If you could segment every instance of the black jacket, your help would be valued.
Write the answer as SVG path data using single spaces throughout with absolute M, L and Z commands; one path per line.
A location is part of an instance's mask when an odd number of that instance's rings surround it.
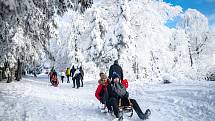
M 110 100 L 110 98 L 114 98 L 118 99 L 119 98 L 118 94 L 114 92 L 112 88 L 112 84 L 110 82 L 107 87 L 109 98 Z
M 70 75 L 73 77 L 76 70 L 74 66 L 71 68 Z
M 114 64 L 110 67 L 109 72 L 109 79 L 112 79 L 113 72 L 115 72 L 119 75 L 121 80 L 123 80 L 123 72 L 121 66 L 118 64 Z

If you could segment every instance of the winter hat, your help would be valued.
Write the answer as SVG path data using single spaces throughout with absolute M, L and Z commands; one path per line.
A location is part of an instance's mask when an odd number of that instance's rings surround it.
M 115 59 L 114 64 L 118 64 L 118 60 L 116 60 Z
M 120 78 L 120 77 L 115 71 L 112 76 L 112 80 L 114 80 L 116 78 Z

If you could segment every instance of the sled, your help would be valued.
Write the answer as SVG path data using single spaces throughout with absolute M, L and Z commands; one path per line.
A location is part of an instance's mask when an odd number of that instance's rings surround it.
M 126 116 L 130 118 L 133 116 L 133 106 L 131 102 L 130 103 L 130 99 L 128 99 L 129 103 L 129 105 L 127 106 L 122 106 L 122 102 L 120 98 L 119 103 L 119 111 L 120 119 L 121 117 L 123 121 L 123 117 Z
M 53 75 L 51 81 L 52 86 L 57 87 L 59 83 L 58 78 L 57 80 L 57 76 Z

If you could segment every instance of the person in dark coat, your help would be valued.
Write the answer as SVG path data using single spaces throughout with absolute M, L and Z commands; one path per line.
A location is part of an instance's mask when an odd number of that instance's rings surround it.
M 83 84 L 84 72 L 82 68 L 82 67 L 81 65 L 79 69 L 81 76 L 80 74 L 81 78 L 80 80 L 81 82 L 81 87 L 83 87 Z
M 75 78 L 74 77 L 76 70 L 74 66 L 74 64 L 71 69 L 70 74 L 72 78 L 73 82 L 73 88 L 75 88 Z
M 125 95 L 122 96 L 117 93 L 114 89 L 114 84 L 119 83 L 120 83 L 120 76 L 117 74 L 113 74 L 112 76 L 112 80 L 111 85 L 110 83 L 107 87 L 109 99 L 108 97 L 108 104 L 113 107 L 113 111 L 115 116 L 117 117 L 115 118 L 119 118 L 119 101 L 121 98 L 121 102 L 122 106 L 128 106 L 133 105 L 133 107 L 139 118 L 145 120 L 147 117 L 148 110 L 147 109 L 145 113 L 142 112 L 142 111 L 135 99 L 131 99 L 131 97 L 129 100 L 129 93 L 126 91 Z M 125 88 L 124 85 L 123 87 Z
M 70 72 L 71 77 L 75 77 L 74 76 L 76 70 L 74 66 L 75 65 L 73 65 Z
M 118 60 L 115 60 L 113 66 L 112 64 L 109 70 L 109 77 L 108 78 L 112 80 L 113 80 L 112 77 L 114 73 L 116 73 L 120 76 L 120 80 L 123 80 L 123 72 L 122 67 L 118 64 Z
M 81 74 L 79 70 L 80 69 L 76 70 L 73 78 L 71 78 L 75 81 L 77 88 L 77 90 L 80 86 Z M 75 86 L 72 87 L 75 88 Z

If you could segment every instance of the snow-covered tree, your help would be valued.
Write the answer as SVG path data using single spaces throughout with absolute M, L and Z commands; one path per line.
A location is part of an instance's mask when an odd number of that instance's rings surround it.
M 181 29 L 176 29 L 178 30 L 173 31 L 169 46 L 171 52 L 172 50 L 173 54 L 173 60 L 172 64 L 169 65 L 173 67 L 171 67 L 169 68 L 168 73 L 172 73 L 170 74 L 173 75 L 173 76 L 179 78 L 177 79 L 181 79 L 185 78 L 184 76 L 190 72 L 188 71 L 191 71 L 190 55 L 189 54 L 190 51 L 189 46 L 190 48 L 189 38 L 185 32 L 185 31 Z
M 116 22 L 113 33 L 115 37 L 116 41 L 116 43 L 114 46 L 117 51 L 119 61 L 122 66 L 124 70 L 125 76 L 127 78 L 134 78 L 134 69 L 133 71 L 132 66 L 134 63 L 134 53 L 133 53 L 135 50 L 134 46 L 135 44 L 133 38 L 130 22 L 130 9 L 128 4 L 128 0 L 116 0 L 117 14 L 116 15 Z
M 192 77 L 202 78 L 201 77 L 202 70 L 213 63 L 214 62 L 208 61 L 204 61 L 206 60 L 213 60 L 208 58 L 214 57 L 212 56 L 214 55 L 210 52 L 214 50 L 208 46 L 210 45 L 214 45 L 214 43 L 210 40 L 214 40 L 214 36 L 210 36 L 212 35 L 212 32 L 209 31 L 208 20 L 205 16 L 198 11 L 194 9 L 189 9 L 182 15 L 181 20 L 178 25 L 178 28 L 183 29 L 184 29 L 185 32 L 189 39 L 188 41 L 189 45 L 189 49 L 190 65 L 195 70 L 197 74 Z
M 182 8 L 178 6 L 173 6 L 160 0 L 143 0 L 139 1 L 121 0 L 95 1 L 93 5 L 91 0 L 82 0 L 38 1 L 30 0 L 20 5 L 23 1 L 22 0 L 17 3 L 10 1 L 1 1 L 1 10 L 4 12 L 1 24 L 0 41 L 2 53 L 0 54 L 2 62 L 7 59 L 15 63 L 17 58 L 23 59 L 29 67 L 39 65 L 51 59 L 54 62 L 50 64 L 55 66 L 59 69 L 69 67 L 74 64 L 85 66 L 85 69 L 92 74 L 96 74 L 100 70 L 107 72 L 114 60 L 119 59 L 119 62 L 123 69 L 125 74 L 125 78 L 132 80 L 162 80 L 162 75 L 167 73 L 178 78 L 194 77 L 200 73 L 204 75 L 202 71 L 209 66 L 213 64 L 212 60 L 214 55 L 213 47 L 214 43 L 214 33 L 210 31 L 206 17 L 197 11 L 189 8 L 185 13 L 182 13 Z M 171 29 L 165 25 L 167 21 L 179 16 L 181 14 L 181 20 L 175 29 Z M 11 18 L 16 18 L 9 21 L 7 21 Z M 20 6 L 20 9 L 15 9 Z M 194 73 L 187 73 L 192 71 Z
M 96 63 L 100 63 L 101 60 L 100 59 L 103 47 L 104 47 L 104 40 L 106 32 L 107 32 L 106 29 L 105 21 L 101 18 L 98 10 L 93 10 L 91 14 L 92 14 L 91 20 L 90 20 L 92 28 L 91 27 L 90 40 L 91 40 L 88 48 L 87 49 L 88 56 L 90 61 L 94 61 Z
M 16 62 L 17 58 L 21 58 L 25 64 L 31 66 L 38 65 L 42 65 L 43 61 L 40 60 L 54 60 L 53 56 L 50 52 L 48 48 L 48 42 L 51 37 L 51 30 L 53 22 L 53 15 L 56 13 L 62 16 L 68 9 L 72 9 L 81 12 L 83 12 L 93 4 L 92 0 L 62 0 L 58 1 L 54 0 L 38 0 L 40 1 L 34 0 L 0 0 L 0 15 L 1 13 L 0 22 L 0 29 L 2 30 L 0 33 L 0 42 L 2 50 L 0 54 L 0 59 L 2 64 L 4 62 L 4 58 L 9 59 L 8 54 L 12 56 L 15 60 L 11 61 L 12 64 Z M 20 44 L 12 44 L 20 41 L 24 41 L 25 45 L 21 45 L 23 49 L 20 49 Z M 23 54 L 22 51 L 25 50 L 32 54 Z M 18 31 L 21 30 L 21 32 Z M 25 57 L 22 56 L 25 55 Z

